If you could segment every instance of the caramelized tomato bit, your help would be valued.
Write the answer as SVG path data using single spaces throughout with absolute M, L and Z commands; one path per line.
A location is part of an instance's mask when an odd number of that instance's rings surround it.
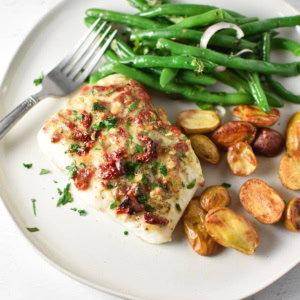
M 137 160 L 143 162 L 148 162 L 153 159 L 157 157 L 157 145 L 153 140 L 148 137 L 144 135 L 139 135 L 138 137 L 141 142 L 146 145 L 146 150 L 145 152 L 141 154 L 137 154 L 136 157 Z
M 92 89 L 98 92 L 99 93 L 109 93 L 114 91 L 115 89 L 115 85 L 103 86 L 94 85 L 93 84 Z
M 74 179 L 74 183 L 77 189 L 80 190 L 85 190 L 89 187 L 90 181 L 94 173 L 94 170 L 90 168 L 86 168 L 82 169 L 77 169 L 76 174 L 73 179 Z
M 89 128 L 92 122 L 92 115 L 89 113 L 85 111 L 83 111 L 82 114 L 82 122 L 81 120 L 82 125 L 86 128 Z
M 124 173 L 124 171 L 120 163 L 120 161 L 110 161 L 109 163 L 103 164 L 99 166 L 99 177 L 102 179 L 107 179 L 105 180 L 111 179 L 115 179 L 123 175 Z
M 117 214 L 126 214 L 133 215 L 143 211 L 144 210 L 143 206 L 139 203 L 138 202 L 135 197 L 131 196 L 132 197 L 126 196 L 126 198 L 120 205 L 117 210 Z
M 181 133 L 180 129 L 174 126 L 170 126 L 171 131 L 178 137 L 182 134 Z
M 144 215 L 145 222 L 149 224 L 158 225 L 167 225 L 169 222 L 169 220 L 164 217 L 158 215 L 150 212 L 145 212 Z
M 60 132 L 56 131 L 55 130 L 51 138 L 51 142 L 54 143 L 58 143 L 62 138 L 62 134 Z
M 77 128 L 75 128 L 74 130 L 73 128 L 72 134 L 72 138 L 75 140 L 83 142 L 87 142 L 90 141 L 90 135 L 85 131 L 81 130 Z
M 82 88 L 80 92 L 80 95 L 84 95 L 90 91 L 91 87 L 87 86 L 86 86 L 82 87 Z
M 133 95 L 139 100 L 143 101 L 147 103 L 149 103 L 151 100 L 150 96 L 145 89 L 141 84 L 134 81 L 135 80 L 130 80 L 129 83 L 132 88 L 133 88 L 132 91 Z
M 187 152 L 189 149 L 188 145 L 184 142 L 180 142 L 176 144 L 175 147 L 176 150 L 182 152 Z

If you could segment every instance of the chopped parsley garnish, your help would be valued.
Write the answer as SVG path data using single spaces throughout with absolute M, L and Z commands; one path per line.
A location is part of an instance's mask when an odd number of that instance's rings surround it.
M 216 200 L 217 195 L 218 194 L 214 193 L 213 198 L 213 200 Z
M 96 130 L 100 130 L 105 129 L 109 130 L 118 126 L 118 119 L 114 116 L 110 116 L 108 117 L 102 121 L 97 123 L 94 123 L 92 127 L 96 129 Z
M 128 235 L 128 231 L 124 231 L 124 235 L 128 236 L 126 235 Z
M 106 109 L 106 107 L 97 102 L 93 103 L 93 105 L 92 110 L 95 111 L 102 111 Z
M 110 209 L 113 209 L 117 207 L 118 206 L 118 202 L 117 204 L 116 200 L 114 196 L 114 201 L 112 204 L 111 202 Z
M 130 112 L 135 109 L 137 105 L 138 105 L 140 101 L 136 100 L 138 101 L 136 101 L 129 105 L 128 110 Z
M 136 198 L 139 203 L 143 205 L 145 210 L 148 212 L 153 212 L 154 210 L 154 208 L 150 205 L 147 203 L 149 196 L 147 194 L 143 193 L 140 192 Z
M 97 147 L 94 149 L 98 151 L 103 150 L 101 148 Z
M 179 204 L 177 202 L 175 206 L 177 211 L 180 212 L 181 212 L 181 208 Z
M 156 175 L 157 173 L 157 169 L 159 165 L 160 164 L 156 161 L 155 160 L 152 164 L 152 165 L 151 169 L 153 174 Z
M 154 110 L 154 112 L 158 119 L 159 118 L 160 118 L 159 112 L 156 110 Z
M 158 184 L 150 182 L 145 175 L 146 174 L 142 174 L 142 181 L 145 186 L 150 186 L 148 187 L 154 188 L 158 186 Z
M 131 122 L 128 122 L 124 125 L 128 128 L 131 126 Z
M 77 116 L 78 112 L 75 110 L 73 110 L 72 113 L 73 115 Z
M 70 183 L 66 185 L 66 188 L 65 186 L 63 193 L 60 189 L 59 192 L 60 196 L 61 196 L 58 201 L 57 203 L 57 207 L 61 206 L 62 205 L 66 205 L 68 203 L 73 202 L 73 198 L 71 193 L 70 192 Z
M 187 185 L 187 189 L 191 189 L 194 188 L 196 183 L 196 179 L 195 179 Z
M 41 73 L 40 77 L 39 77 L 35 79 L 34 78 L 33 84 L 34 82 L 35 86 L 37 86 L 41 84 L 42 84 L 44 77 L 43 73 Z
M 71 165 L 66 167 L 66 168 L 69 172 L 69 178 L 71 179 L 76 175 L 77 169 L 76 164 L 73 162 Z
M 71 144 L 70 149 L 70 151 L 74 152 L 78 152 L 78 151 L 82 150 L 80 146 L 77 144 Z
M 144 149 L 141 145 L 137 144 L 135 145 L 136 153 L 139 154 L 143 154 L 144 153 Z
M 35 232 L 39 231 L 39 229 L 35 227 L 31 228 L 27 228 L 28 231 L 31 232 Z
M 23 163 L 23 166 L 28 169 L 31 169 L 33 165 L 32 163 L 28 164 Z
M 51 173 L 51 171 L 46 169 L 41 169 L 40 174 L 41 175 L 43 175 Z
M 190 139 L 186 136 L 183 137 L 183 138 L 185 141 Z
M 132 140 L 133 140 L 133 137 L 130 133 L 129 135 L 129 139 Z
M 36 199 L 31 199 L 32 202 L 33 212 L 36 217 L 36 206 L 35 202 L 36 204 Z
M 86 168 L 86 165 L 85 164 L 81 162 L 79 165 L 81 168 Z
M 82 216 L 86 216 L 87 214 L 88 213 L 84 210 L 78 210 L 79 215 Z
M 182 182 L 181 184 L 184 189 L 185 185 L 185 184 Z
M 127 180 L 128 179 L 133 179 L 136 173 L 139 169 L 141 165 L 142 164 L 136 161 L 132 162 L 128 161 L 124 163 L 124 167 Z
M 165 165 L 163 164 L 161 164 L 159 170 L 160 168 L 160 172 L 163 176 L 167 176 L 167 169 Z
M 221 185 L 225 188 L 230 188 L 231 186 L 231 184 L 225 182 Z
M 107 188 L 110 189 L 114 189 L 112 188 L 116 187 L 111 184 L 107 184 Z
M 56 184 L 59 183 L 55 180 L 52 181 Z
M 69 209 L 76 212 L 77 210 L 77 208 L 71 208 Z
M 83 115 L 81 114 L 79 115 L 77 115 L 77 119 L 80 121 L 83 121 Z

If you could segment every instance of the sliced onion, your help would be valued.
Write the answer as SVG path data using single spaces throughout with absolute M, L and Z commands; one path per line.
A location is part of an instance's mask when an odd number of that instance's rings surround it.
M 237 53 L 233 55 L 235 56 L 239 56 L 245 53 L 254 53 L 254 51 L 250 49 L 244 49 L 240 51 Z
M 244 37 L 244 33 L 240 27 L 234 24 L 230 23 L 223 22 L 219 22 L 219 23 L 213 25 L 207 28 L 203 34 L 202 38 L 200 40 L 200 48 L 207 48 L 208 43 L 212 36 L 218 31 L 225 29 L 233 29 L 237 31 L 237 38 L 240 39 L 243 37 Z

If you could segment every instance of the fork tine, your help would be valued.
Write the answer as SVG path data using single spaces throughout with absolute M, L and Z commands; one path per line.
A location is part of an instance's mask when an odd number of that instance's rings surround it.
M 99 17 L 89 29 L 86 33 L 79 41 L 75 46 L 73 50 L 57 65 L 60 67 L 61 71 L 76 53 L 86 40 L 95 28 L 99 23 L 101 19 L 101 17 Z
M 99 61 L 107 49 L 117 33 L 117 30 L 115 30 L 105 43 L 101 48 L 101 49 L 92 60 L 90 64 L 89 64 L 84 72 L 80 75 L 76 81 L 78 84 L 82 83 L 86 78 L 93 70 L 96 66 Z
M 97 43 L 93 46 L 89 52 L 77 66 L 72 72 L 70 76 L 71 76 L 71 80 L 74 80 L 79 73 L 85 66 L 87 63 L 91 58 L 92 57 L 108 34 L 112 27 L 113 26 L 109 26 L 106 30 L 101 36 L 101 37 Z
M 77 64 L 84 56 L 88 51 L 90 47 L 91 46 L 107 23 L 106 21 L 101 24 L 101 25 L 95 33 L 93 38 L 85 45 L 83 44 L 84 47 L 81 48 L 76 55 L 76 58 L 68 65 L 67 65 L 63 71 L 67 76 L 73 69 Z

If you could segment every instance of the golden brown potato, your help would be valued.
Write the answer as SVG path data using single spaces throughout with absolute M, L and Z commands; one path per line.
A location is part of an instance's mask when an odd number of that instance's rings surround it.
M 202 209 L 198 198 L 194 198 L 189 204 L 183 216 L 184 230 L 188 238 L 190 244 L 195 252 L 202 256 L 207 256 L 216 254 L 221 247 L 217 242 L 208 235 L 205 225 L 205 220 L 206 212 Z
M 252 223 L 243 216 L 236 213 L 230 209 L 225 207 L 218 207 L 209 211 L 206 217 L 206 221 L 205 222 L 207 231 L 215 240 L 218 243 L 225 247 L 229 247 L 248 255 L 252 255 L 255 251 L 259 243 L 259 238 L 257 233 Z
M 255 155 L 252 150 L 252 147 L 248 144 L 244 142 L 240 142 L 228 148 L 227 157 L 227 161 L 231 171 L 234 175 L 239 176 L 248 176 L 254 172 L 256 170 L 257 166 L 257 161 Z
M 286 147 L 288 152 L 293 151 L 300 151 L 300 112 L 296 112 L 292 117 L 288 123 L 286 131 Z
M 231 202 L 229 193 L 228 192 L 226 188 L 222 186 L 210 186 L 203 191 L 200 197 L 200 203 L 203 209 L 207 212 L 213 208 L 218 207 L 225 207 L 229 206 Z
M 214 143 L 206 136 L 204 135 L 199 134 L 197 135 L 193 135 L 189 137 L 191 142 L 192 147 L 195 153 L 199 159 L 202 159 L 212 164 L 217 164 L 220 160 L 220 153 L 218 149 Z
M 250 144 L 254 139 L 256 133 L 256 129 L 252 124 L 248 122 L 238 121 L 232 121 L 234 122 L 230 122 L 226 123 L 215 131 L 212 135 L 212 141 L 216 144 L 226 149 L 234 145 L 239 142 L 246 142 Z
M 300 232 L 300 198 L 293 198 L 287 205 L 287 206 L 284 217 L 284 224 L 287 229 L 294 232 Z
M 244 208 L 253 216 L 262 223 L 267 224 L 273 224 L 279 221 L 284 211 L 285 207 L 285 203 L 277 192 L 263 181 L 259 179 L 250 179 L 243 184 L 240 190 L 240 200 Z
M 177 125 L 182 128 L 183 128 L 186 133 L 189 134 L 206 133 L 211 132 L 217 128 L 220 124 L 220 119 L 218 113 L 214 111 L 204 110 L 199 110 L 196 109 L 192 110 L 188 110 L 180 112 L 177 119 Z
M 285 140 L 283 136 L 279 132 L 269 128 L 264 128 L 260 130 L 259 131 L 254 142 L 252 146 L 255 153 L 264 156 L 268 157 L 272 157 L 278 155 L 283 149 Z
M 299 190 L 300 188 L 300 151 L 289 151 L 284 154 L 280 162 L 279 171 L 279 178 L 284 187 L 291 190 Z
M 246 121 L 252 123 L 254 126 L 259 127 L 267 127 L 271 126 L 277 122 L 279 120 L 280 116 L 280 111 L 276 109 L 272 108 L 271 107 L 270 115 L 265 113 L 257 106 L 243 105 L 241 105 L 234 108 L 233 113 L 236 117 L 240 118 L 242 121 Z

